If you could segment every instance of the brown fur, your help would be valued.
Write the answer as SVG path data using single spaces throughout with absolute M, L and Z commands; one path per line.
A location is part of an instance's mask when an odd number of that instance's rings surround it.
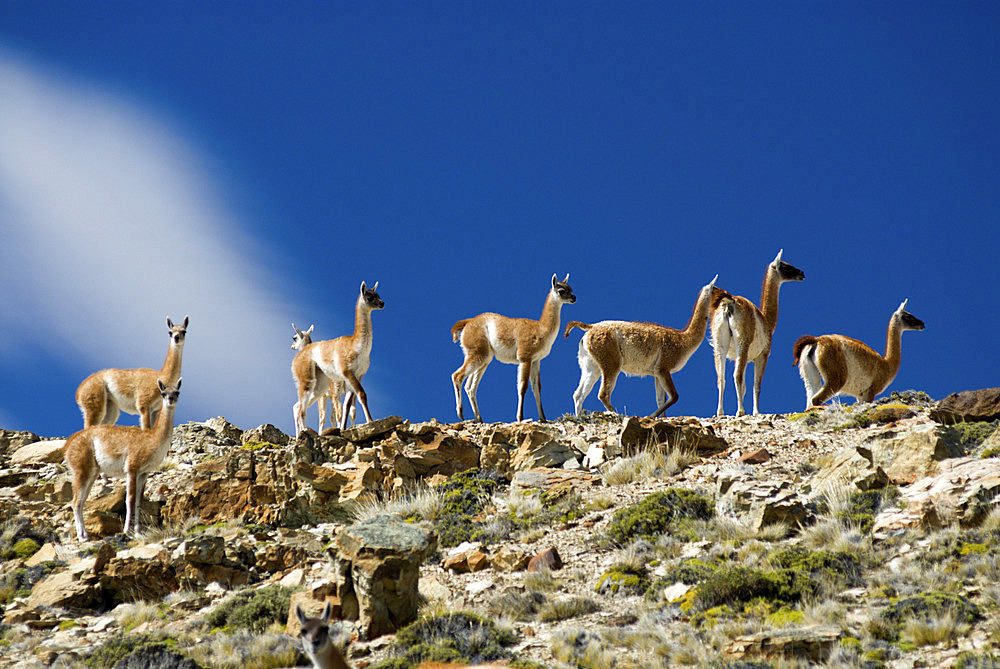
M 715 351 L 715 362 L 718 390 L 718 402 L 717 415 L 724 415 L 723 404 L 726 358 L 735 361 L 734 377 L 738 402 L 737 415 L 745 415 L 744 403 L 746 365 L 752 361 L 754 365 L 753 412 L 759 414 L 759 396 L 762 379 L 771 347 L 771 340 L 776 326 L 778 314 L 778 297 L 781 284 L 786 281 L 799 281 L 804 279 L 804 273 L 787 263 L 781 261 L 781 251 L 768 266 L 762 288 L 760 309 L 746 298 L 720 291 L 714 295 L 711 320 L 712 344 Z
M 586 331 L 580 343 L 578 357 L 581 369 L 581 381 L 573 396 L 576 413 L 581 415 L 583 401 L 589 393 L 600 371 L 601 385 L 597 396 L 608 411 L 615 412 L 610 397 L 620 373 L 643 376 L 653 376 L 657 407 L 652 417 L 660 416 L 679 399 L 671 374 L 680 370 L 700 345 L 706 330 L 709 311 L 714 295 L 714 280 L 700 290 L 687 325 L 682 331 L 652 323 L 620 321 L 606 321 L 583 327 Z M 576 323 L 572 321 L 567 327 L 566 335 Z
M 75 397 L 84 419 L 84 428 L 104 424 L 115 424 L 120 411 L 140 415 L 140 427 L 147 429 L 155 423 L 160 406 L 161 397 L 157 387 L 157 379 L 161 380 L 167 385 L 174 385 L 180 377 L 184 341 L 189 318 L 185 316 L 184 323 L 175 326 L 168 317 L 167 322 L 170 343 L 166 357 L 160 370 L 146 368 L 128 369 L 105 369 L 90 375 L 78 386 Z
M 799 358 L 803 349 L 817 341 L 817 337 L 807 335 L 803 335 L 793 344 L 793 366 L 798 365 Z
M 880 355 L 866 344 L 856 339 L 836 334 L 814 337 L 806 336 L 798 338 L 793 349 L 807 392 L 807 408 L 821 405 L 839 393 L 853 396 L 862 402 L 870 402 L 890 384 L 898 372 L 901 362 L 901 337 L 904 330 L 924 330 L 924 324 L 904 309 L 905 300 L 890 319 L 887 329 L 885 355 Z M 818 380 L 822 380 L 822 387 L 816 388 Z
M 576 299 L 568 283 L 568 276 L 561 282 L 553 275 L 552 286 L 546 299 L 540 319 L 511 318 L 492 313 L 485 313 L 470 319 L 458 321 L 452 328 L 453 340 L 460 343 L 465 356 L 462 366 L 452 374 L 456 400 L 456 409 L 459 420 L 464 420 L 461 391 L 463 381 L 477 420 L 482 421 L 476 398 L 476 390 L 486 368 L 494 357 L 509 364 L 518 364 L 518 398 L 517 421 L 523 420 L 523 402 L 529 382 L 535 395 L 540 421 L 545 421 L 540 394 L 540 361 L 547 356 L 559 331 L 560 310 L 564 302 L 573 303 Z
M 339 338 L 312 343 L 305 347 L 293 361 L 292 371 L 295 378 L 298 399 L 293 406 L 293 412 L 297 436 L 305 427 L 305 411 L 312 403 L 326 395 L 331 383 L 343 381 L 347 391 L 340 419 L 340 429 L 345 429 L 349 413 L 348 409 L 356 398 L 360 401 L 367 421 L 372 420 L 367 404 L 367 396 L 359 380 L 368 370 L 373 337 L 371 311 L 384 308 L 384 303 L 377 293 L 378 281 L 370 291 L 363 281 L 356 304 L 354 333 Z
M 174 386 L 166 386 L 157 380 L 158 387 L 165 409 L 161 410 L 153 429 L 145 430 L 138 426 L 95 425 L 75 433 L 68 438 L 63 448 L 64 457 L 72 473 L 73 500 L 72 504 L 78 539 L 84 542 L 87 538 L 83 516 L 83 508 L 92 486 L 99 472 L 126 479 L 126 515 L 124 532 L 139 531 L 139 513 L 145 482 L 148 475 L 160 466 L 170 444 L 176 401 L 181 383 L 179 378 Z
M 569 334 L 574 328 L 578 328 L 586 332 L 590 330 L 594 326 L 578 321 L 570 321 L 567 325 L 564 331 L 564 338 L 568 338 Z
M 332 613 L 331 604 L 327 602 L 319 618 L 310 618 L 306 616 L 300 605 L 296 604 L 295 612 L 300 624 L 300 631 L 298 637 L 302 645 L 303 651 L 310 659 L 315 669 L 350 669 L 341 652 L 333 642 L 330 636 L 331 630 L 329 624 Z
M 298 330 L 292 323 L 295 334 L 291 348 L 298 352 L 293 360 L 291 369 L 294 378 L 300 378 L 309 384 L 314 383 L 318 370 L 311 358 L 311 352 L 303 354 L 304 350 L 312 345 L 311 334 L 313 328 L 312 324 L 307 331 Z M 346 389 L 343 381 L 335 381 L 331 380 L 329 384 L 329 392 L 319 397 L 318 405 L 319 421 L 318 433 L 322 433 L 327 423 L 327 398 L 332 410 L 330 427 L 340 426 L 342 409 L 341 402 Z M 349 418 L 353 421 L 353 415 Z

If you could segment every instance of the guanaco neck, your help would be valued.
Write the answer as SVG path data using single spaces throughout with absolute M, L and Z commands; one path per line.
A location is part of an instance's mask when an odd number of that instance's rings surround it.
M 544 338 L 554 337 L 558 334 L 560 322 L 560 315 L 562 303 L 559 299 L 554 299 L 552 292 L 550 292 L 545 302 L 539 322 Z
M 901 362 L 901 342 L 902 328 L 899 321 L 894 314 L 890 320 L 887 332 L 886 353 L 884 359 L 893 377 L 898 372 Z
M 313 662 L 314 666 L 320 669 L 350 669 L 340 654 L 329 642 L 326 646 L 310 656 L 310 658 Z
M 704 337 L 708 323 L 708 318 L 712 300 L 712 290 L 705 290 L 700 292 L 693 309 L 692 314 L 686 326 L 680 333 L 683 344 L 686 347 L 699 345 Z
M 779 292 L 781 284 L 780 276 L 777 269 L 769 264 L 763 283 L 760 305 L 760 309 L 770 333 L 773 335 L 776 326 L 778 315 Z
M 164 363 L 158 376 L 166 385 L 172 385 L 176 383 L 180 375 L 183 349 L 183 340 L 179 343 L 175 344 L 172 336 Z
M 354 348 L 359 351 L 368 349 L 370 350 L 373 336 L 371 310 L 368 306 L 363 294 L 360 295 L 356 304 L 355 323 L 353 336 Z

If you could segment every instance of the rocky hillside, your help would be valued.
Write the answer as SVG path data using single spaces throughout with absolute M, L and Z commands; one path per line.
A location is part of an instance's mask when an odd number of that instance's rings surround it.
M 413 423 L 392 417 L 346 430 L 290 437 L 267 425 L 244 431 L 221 418 L 178 426 L 164 469 L 148 479 L 141 537 L 121 535 L 125 495 L 120 481 L 98 481 L 87 504 L 86 525 L 93 540 L 80 545 L 73 534 L 70 479 L 61 459 L 61 442 L 22 432 L 0 431 L 0 600 L 4 601 L 0 667 L 279 667 L 305 664 L 290 635 L 297 634 L 296 603 L 315 616 L 328 601 L 334 607 L 338 637 L 354 667 L 411 667 L 425 660 L 506 662 L 516 666 L 589 667 L 1000 666 L 1000 515 L 995 497 L 1000 490 L 1000 389 L 950 397 L 934 406 L 922 393 L 905 393 L 875 405 L 831 406 L 804 414 L 652 420 L 597 413 L 540 424 Z

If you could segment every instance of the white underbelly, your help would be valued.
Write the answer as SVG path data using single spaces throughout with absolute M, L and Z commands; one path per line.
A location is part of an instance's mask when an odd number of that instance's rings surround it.
M 94 444 L 94 448 L 95 458 L 101 471 L 107 476 L 114 478 L 125 478 L 125 457 L 108 457 L 106 449 L 100 439 L 95 439 Z

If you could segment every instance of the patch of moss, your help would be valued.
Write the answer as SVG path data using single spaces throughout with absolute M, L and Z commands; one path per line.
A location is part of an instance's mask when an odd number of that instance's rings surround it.
M 512 653 L 506 649 L 517 641 L 517 634 L 499 627 L 492 621 L 468 612 L 457 612 L 421 619 L 397 632 L 395 641 L 389 652 L 391 657 L 371 667 L 373 669 L 409 669 L 423 662 L 453 662 L 465 664 L 474 664 L 512 659 Z
M 897 642 L 902 628 L 907 620 L 933 617 L 941 615 L 947 611 L 953 611 L 957 622 L 971 624 L 980 619 L 981 615 L 976 604 L 961 595 L 940 591 L 931 591 L 900 599 L 891 603 L 879 616 L 869 622 L 868 631 L 875 638 L 890 642 Z
M 708 520 L 714 516 L 714 504 L 711 499 L 696 492 L 680 488 L 671 488 L 664 491 L 653 493 L 636 504 L 616 512 L 606 531 L 608 538 L 619 545 L 623 546 L 638 538 L 654 541 L 660 536 L 668 534 L 687 539 L 697 539 L 692 535 L 691 520 Z
M 990 549 L 986 544 L 980 543 L 968 543 L 960 540 L 957 547 L 958 554 L 962 556 L 969 555 L 979 555 L 989 553 Z
M 15 542 L 12 548 L 15 558 L 27 559 L 36 553 L 41 547 L 39 543 L 30 537 L 25 537 Z
M 783 607 L 776 611 L 770 614 L 766 618 L 766 622 L 773 627 L 782 627 L 794 625 L 799 625 L 803 623 L 805 619 L 805 615 L 802 611 L 785 607 Z
M 640 595 L 646 592 L 651 585 L 646 571 L 618 564 L 602 574 L 595 588 L 597 592 L 605 594 Z
M 966 651 L 959 654 L 953 667 L 955 669 L 995 669 L 1000 666 L 1000 656 L 996 655 L 988 651 L 974 652 L 970 651 Z
M 80 624 L 77 620 L 69 619 L 60 621 L 58 627 L 59 631 L 64 631 L 79 626 Z
M 779 568 L 805 572 L 818 586 L 822 585 L 855 587 L 861 584 L 862 566 L 857 557 L 850 553 L 838 551 L 813 551 L 800 547 L 792 547 L 776 551 L 769 556 L 770 562 Z
M 893 391 L 889 396 L 875 400 L 874 405 L 891 404 L 901 404 L 916 407 L 929 407 L 935 402 L 926 392 L 910 389 L 902 391 Z
M 986 421 L 975 421 L 973 422 L 960 422 L 949 426 L 949 430 L 952 434 L 957 444 L 967 451 L 972 451 L 983 443 L 1000 425 L 1000 421 L 984 422 Z
M 250 440 L 240 446 L 241 449 L 245 450 L 254 451 L 270 449 L 277 449 L 282 448 L 278 445 L 271 442 Z
M 437 488 L 440 493 L 443 508 L 434 527 L 438 534 L 438 542 L 441 547 L 455 546 L 465 541 L 476 541 L 483 534 L 485 522 L 481 515 L 486 507 L 492 503 L 493 496 L 501 489 L 509 485 L 509 481 L 496 472 L 474 468 L 455 474 Z
M 205 616 L 205 621 L 210 627 L 231 630 L 245 629 L 262 634 L 273 622 L 284 623 L 287 619 L 293 588 L 281 586 L 270 586 L 261 589 L 244 591 L 228 598 Z

